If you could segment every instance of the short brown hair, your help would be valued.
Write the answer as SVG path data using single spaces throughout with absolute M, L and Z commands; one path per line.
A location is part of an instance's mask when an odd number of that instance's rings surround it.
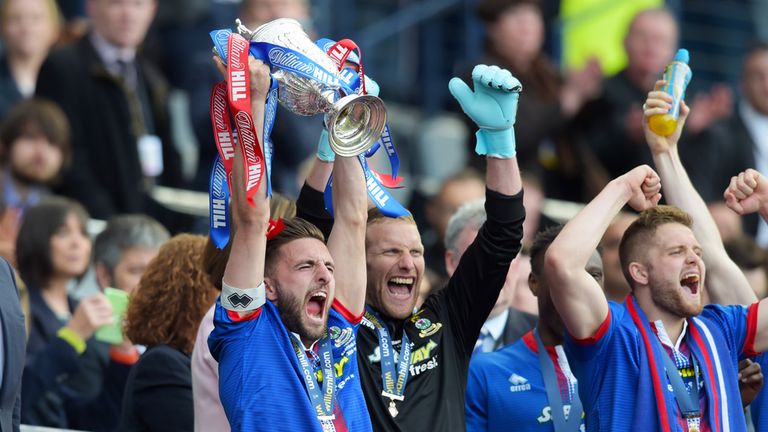
M 203 269 L 208 276 L 212 284 L 220 291 L 222 287 L 222 281 L 231 250 L 231 239 L 223 249 L 218 249 L 209 235 L 202 257 L 202 263 Z M 296 202 L 278 193 L 276 191 L 270 199 L 270 214 L 272 219 L 293 219 L 296 215 Z M 230 238 L 233 238 L 235 231 L 235 227 L 233 222 L 230 218 Z
M 62 152 L 62 171 L 70 166 L 71 160 L 70 137 L 70 126 L 66 116 L 58 105 L 45 99 L 30 99 L 18 103 L 8 114 L 0 127 L 0 163 L 7 165 L 11 148 L 19 138 L 30 136 L 44 136 L 50 143 Z
M 199 324 L 206 312 L 214 303 L 218 293 L 200 267 L 200 262 L 206 239 L 203 235 L 181 234 L 172 238 L 161 247 L 157 256 L 147 267 L 136 290 L 131 297 L 125 319 L 125 334 L 132 342 L 148 346 L 167 345 L 188 353 L 192 351 Z
M 374 207 L 374 208 L 368 210 L 367 225 L 384 222 L 390 220 L 395 220 L 407 222 L 411 224 L 416 225 L 415 220 L 411 214 L 409 214 L 395 218 L 390 217 L 383 214 L 378 208 Z
M 295 240 L 306 238 L 313 238 L 325 243 L 325 238 L 322 232 L 313 224 L 301 218 L 296 217 L 291 219 L 283 220 L 284 226 L 283 230 L 267 242 L 265 256 L 265 275 L 270 274 L 274 271 L 274 267 L 275 263 L 280 256 L 280 251 L 283 246 Z
M 619 255 L 623 273 L 631 288 L 633 284 L 628 267 L 630 262 L 637 261 L 641 250 L 645 250 L 659 226 L 671 223 L 676 223 L 691 228 L 693 223 L 692 219 L 689 214 L 676 207 L 665 205 L 660 205 L 653 208 L 641 212 L 637 219 L 627 228 L 622 237 L 619 247 Z

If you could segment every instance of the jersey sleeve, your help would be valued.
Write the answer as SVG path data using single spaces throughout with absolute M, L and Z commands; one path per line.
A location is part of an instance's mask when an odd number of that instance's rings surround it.
M 471 354 L 483 324 L 494 305 L 505 282 L 511 261 L 516 257 L 521 248 L 522 226 L 525 216 L 525 210 L 522 204 L 523 192 L 509 196 L 487 189 L 485 207 L 487 215 L 487 221 L 481 228 L 475 240 L 463 254 L 456 271 L 450 279 L 446 288 L 437 293 L 434 301 L 441 303 L 445 308 L 459 346 L 463 346 L 467 357 Z
M 487 409 L 488 405 L 487 400 L 488 394 L 488 390 L 482 363 L 475 356 L 470 363 L 469 372 L 467 385 L 465 407 L 466 417 L 466 427 L 468 432 L 488 431 L 488 414 Z
M 747 307 L 739 305 L 726 306 L 718 305 L 706 305 L 700 316 L 709 323 L 715 324 L 724 336 L 730 350 L 737 355 L 754 356 L 760 354 L 755 351 L 754 345 L 757 327 L 757 320 L 759 303 L 755 303 Z
M 626 350 L 625 344 L 615 340 L 617 336 L 623 315 L 627 312 L 621 305 L 609 301 L 609 310 L 603 322 L 593 337 L 578 340 L 569 334 L 566 335 L 564 346 L 571 366 L 580 383 L 587 383 L 594 388 L 600 388 L 604 374 L 604 369 L 610 356 L 610 349 Z

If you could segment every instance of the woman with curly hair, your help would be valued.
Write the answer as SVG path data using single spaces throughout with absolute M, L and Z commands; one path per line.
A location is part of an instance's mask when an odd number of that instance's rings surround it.
M 215 301 L 218 293 L 200 266 L 206 238 L 198 235 L 183 234 L 175 237 L 162 246 L 157 257 L 147 267 L 138 287 L 131 297 L 125 321 L 125 335 L 136 344 L 146 345 L 147 349 L 130 373 L 124 394 L 122 414 L 118 431 L 193 431 L 193 404 L 190 359 L 198 326 L 205 313 Z

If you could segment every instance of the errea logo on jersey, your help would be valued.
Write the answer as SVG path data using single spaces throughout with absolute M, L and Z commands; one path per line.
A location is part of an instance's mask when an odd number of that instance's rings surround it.
M 523 377 L 514 373 L 507 379 L 511 384 L 510 389 L 511 392 L 516 392 L 527 391 L 531 389 L 531 385 L 526 378 Z

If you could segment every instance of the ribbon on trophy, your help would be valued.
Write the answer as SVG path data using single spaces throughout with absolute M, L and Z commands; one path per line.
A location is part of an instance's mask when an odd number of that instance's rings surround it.
M 212 170 L 209 185 L 210 231 L 216 248 L 223 249 L 229 241 L 229 211 L 228 207 L 229 189 L 228 179 L 231 174 L 235 148 L 235 144 L 240 144 L 238 129 L 245 128 L 246 146 L 240 146 L 244 156 L 244 167 L 247 174 L 249 203 L 253 203 L 252 198 L 258 188 L 265 168 L 268 191 L 268 196 L 272 195 L 271 174 L 272 142 L 270 138 L 277 106 L 277 82 L 271 83 L 264 115 L 263 154 L 258 142 L 250 112 L 250 78 L 247 68 L 248 43 L 240 35 L 234 35 L 230 30 L 220 30 L 211 33 L 217 53 L 227 66 L 229 78 L 235 89 L 231 94 L 225 81 L 215 84 L 212 89 L 210 99 L 210 112 L 215 142 L 219 156 Z M 233 131 L 231 109 L 235 98 L 244 100 L 236 107 L 240 117 L 235 117 L 235 128 Z M 236 64 L 233 78 L 232 68 L 228 59 L 233 55 L 239 60 Z M 236 36 L 241 39 L 235 43 L 233 54 L 230 40 Z M 226 192 L 213 188 L 224 184 Z M 225 193 L 226 199 L 222 207 L 222 198 Z M 223 169 L 224 175 L 222 180 L 221 173 Z M 247 97 L 242 97 L 243 91 Z
M 228 175 L 224 164 L 218 155 L 215 160 L 210 179 L 209 209 L 210 223 L 210 236 L 215 246 L 219 249 L 224 249 L 230 239 L 229 216 L 229 198 Z
M 365 83 L 361 50 L 355 42 L 348 39 L 344 39 L 337 42 L 326 38 L 316 40 L 316 45 L 329 55 L 340 70 L 339 75 L 342 88 L 346 94 L 359 93 L 362 81 L 362 93 L 367 94 Z M 398 176 L 400 164 L 399 157 L 392 140 L 388 121 L 380 138 L 365 154 L 365 158 L 370 158 L 383 146 L 387 153 L 391 168 L 391 176 L 385 176 L 371 168 L 374 177 L 384 186 L 388 188 L 400 188 L 400 182 L 404 179 Z M 359 65 L 359 71 L 356 72 L 352 67 L 344 67 L 346 60 Z M 359 54 L 354 53 L 355 48 Z
M 369 196 L 374 203 L 385 216 L 396 218 L 411 214 L 399 202 L 390 195 L 382 185 L 391 188 L 397 188 L 402 180 L 397 174 L 399 167 L 399 158 L 392 142 L 387 123 L 381 137 L 373 147 L 358 157 L 365 175 L 366 187 Z M 355 42 L 349 39 L 343 39 L 337 42 L 327 39 L 320 39 L 315 44 L 327 53 L 339 70 L 340 80 L 343 84 L 342 89 L 349 94 L 366 94 L 364 69 L 361 50 Z M 366 158 L 372 157 L 381 146 L 384 141 L 392 170 L 391 176 L 384 176 L 369 167 Z M 324 205 L 329 214 L 333 217 L 332 188 L 333 177 L 330 177 L 324 192 Z M 358 55 L 353 60 L 359 66 L 356 73 L 353 68 L 344 67 L 346 61 L 356 49 Z

